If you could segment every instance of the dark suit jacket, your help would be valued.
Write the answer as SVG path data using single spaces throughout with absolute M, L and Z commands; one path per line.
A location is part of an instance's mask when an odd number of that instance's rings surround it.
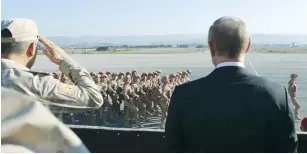
M 284 87 L 263 78 L 252 75 L 244 68 L 232 66 L 216 68 L 212 73 L 205 77 L 176 87 L 172 96 L 169 107 L 165 133 L 166 137 L 166 142 L 169 152 L 296 152 L 297 146 L 297 136 L 295 129 L 292 110 L 289 106 L 287 91 Z

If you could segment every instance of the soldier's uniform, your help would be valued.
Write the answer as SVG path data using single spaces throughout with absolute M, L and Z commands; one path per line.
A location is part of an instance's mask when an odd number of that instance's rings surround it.
M 298 116 L 299 114 L 300 105 L 296 97 L 297 86 L 296 86 L 295 82 L 295 78 L 299 77 L 298 76 L 297 74 L 291 74 L 290 77 L 291 78 L 289 82 L 288 83 L 288 90 L 293 106 L 294 104 L 294 108 L 295 116 L 296 120 L 300 120 L 302 119 Z
M 61 61 L 59 65 L 60 71 L 64 73 L 75 85 L 66 84 L 61 82 L 48 73 L 30 71 L 27 67 L 12 60 L 6 59 L 1 59 L 1 86 L 24 93 L 43 102 L 53 111 L 67 112 L 76 111 L 80 111 L 90 109 L 98 109 L 103 103 L 103 98 L 89 74 L 85 69 L 77 64 L 70 58 L 66 57 L 66 59 Z M 1 45 L 5 43 L 10 43 L 24 41 L 31 41 L 38 38 L 38 34 L 36 24 L 32 21 L 25 19 L 13 19 L 15 20 L 2 21 L 1 25 L 1 29 L 7 29 L 12 33 L 12 37 L 7 38 L 3 37 L 0 39 L 2 40 Z
M 161 83 L 163 81 L 162 91 L 161 96 L 161 100 L 160 98 L 159 105 L 160 107 L 162 112 L 161 123 L 161 128 L 164 128 L 164 124 L 166 119 L 168 108 L 170 101 L 169 103 L 171 96 L 171 92 L 172 90 L 169 83 L 168 79 L 169 78 L 165 76 L 161 79 Z
M 25 153 L 33 152 L 44 153 L 42 152 L 51 153 L 56 153 L 60 152 L 69 153 L 77 153 L 81 152 L 88 153 L 87 149 L 80 139 L 66 126 L 55 117 L 44 107 L 43 107 L 42 103 L 30 97 L 15 91 L 4 88 L 1 88 L 2 97 L 1 108 L 1 152 L 10 152 L 14 153 L 19 152 L 27 152 Z M 3 149 L 2 145 L 11 145 Z
M 176 76 L 174 74 L 170 74 L 169 77 L 170 81 L 169 85 L 172 92 L 173 92 L 176 86 L 175 80 Z
M 71 78 L 71 80 L 77 85 L 70 85 L 63 83 L 59 82 L 59 80 L 54 79 L 53 76 L 48 73 L 36 72 L 32 71 L 25 67 L 13 61 L 5 59 L 1 59 L 1 86 L 16 90 L 27 94 L 35 98 L 48 101 L 47 105 L 50 105 L 51 108 L 59 107 L 62 109 L 63 107 L 71 111 L 73 110 L 80 111 L 80 110 L 98 108 L 102 105 L 103 101 L 102 97 L 95 84 L 90 78 L 86 70 L 78 65 L 63 61 L 60 66 L 61 71 Z

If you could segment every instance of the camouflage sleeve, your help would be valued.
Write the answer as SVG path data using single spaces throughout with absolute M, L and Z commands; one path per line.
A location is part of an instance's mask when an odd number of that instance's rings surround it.
M 109 85 L 108 83 L 108 89 L 111 93 L 115 93 L 115 90 L 113 88 L 113 84 L 112 81 Z
M 164 86 L 162 88 L 162 95 L 165 100 L 169 100 L 169 99 L 166 92 L 167 92 L 167 89 L 166 88 L 168 87 Z
M 127 91 L 127 86 L 124 85 L 123 88 L 123 95 L 126 100 L 127 100 L 131 99 L 127 93 L 128 89 Z
M 103 102 L 102 96 L 98 88 L 94 82 L 90 77 L 89 73 L 83 68 L 70 60 L 60 62 L 60 70 L 67 76 L 68 76 L 75 85 L 71 85 L 62 83 L 50 76 L 40 77 L 42 78 L 38 79 L 42 83 L 40 87 L 42 92 L 41 93 L 42 98 L 51 102 L 48 106 L 52 110 L 59 110 L 60 107 L 63 112 L 82 111 L 92 109 L 97 109 L 102 106 Z
M 144 85 L 140 85 L 139 91 L 142 95 L 146 95 L 145 91 L 144 90 Z

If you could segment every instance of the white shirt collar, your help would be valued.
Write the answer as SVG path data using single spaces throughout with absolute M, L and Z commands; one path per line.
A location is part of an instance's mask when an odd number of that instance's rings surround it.
M 243 63 L 239 62 L 222 62 L 224 63 L 219 63 L 216 67 L 216 68 L 230 66 L 234 66 L 241 67 L 245 68 L 245 65 Z

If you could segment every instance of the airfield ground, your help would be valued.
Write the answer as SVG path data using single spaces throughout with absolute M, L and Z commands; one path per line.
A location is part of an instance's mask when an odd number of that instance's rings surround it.
M 97 51 L 94 49 L 86 49 L 88 50 L 82 49 L 66 49 L 65 51 L 69 54 L 175 54 L 188 53 L 205 52 L 209 52 L 208 48 L 201 48 L 203 49 L 197 48 L 130 48 L 126 49 L 122 48 L 119 48 L 119 49 L 107 51 Z M 252 48 L 252 52 L 267 53 L 273 53 L 292 54 L 307 54 L 307 47 L 293 47 L 295 48 L 287 47 L 258 47 L 256 48 Z

